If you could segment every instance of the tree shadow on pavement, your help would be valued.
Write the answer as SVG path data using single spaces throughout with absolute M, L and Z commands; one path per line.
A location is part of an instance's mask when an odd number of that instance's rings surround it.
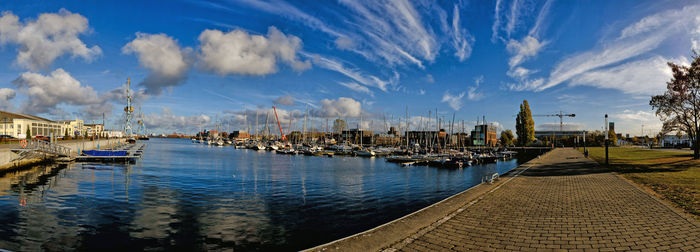
M 539 167 L 529 169 L 520 174 L 522 176 L 564 176 L 581 175 L 603 173 L 610 172 L 610 170 L 603 167 L 599 166 L 595 163 L 583 158 L 567 158 L 566 162 L 537 166 Z M 571 161 L 576 160 L 578 161 Z

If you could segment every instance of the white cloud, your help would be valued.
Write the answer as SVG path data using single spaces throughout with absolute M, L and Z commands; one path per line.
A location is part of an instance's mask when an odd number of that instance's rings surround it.
M 354 41 L 347 37 L 338 37 L 334 42 L 337 48 L 342 49 L 350 49 L 354 47 Z
M 419 93 L 421 95 L 423 95 L 427 92 L 425 90 L 421 89 L 420 88 Z
M 651 111 L 645 111 L 623 110 L 625 111 L 610 114 L 610 121 L 615 122 L 615 129 L 616 133 L 628 133 L 632 136 L 638 136 L 642 134 L 642 125 L 644 125 L 644 135 L 648 135 L 652 136 L 659 132 L 662 128 L 662 121 Z
M 534 90 L 538 88 L 539 87 L 541 87 L 544 82 L 544 78 L 538 78 L 534 79 L 526 79 L 522 80 L 518 83 L 511 83 L 507 85 L 507 89 L 511 90 L 512 91 L 517 91 Z
M 309 60 L 303 61 L 298 59 L 297 52 L 302 46 L 302 41 L 296 36 L 284 34 L 271 25 L 268 29 L 267 36 L 257 35 L 252 35 L 245 31 L 238 29 L 225 33 L 218 30 L 205 30 L 199 35 L 200 47 L 199 60 L 203 69 L 222 75 L 234 74 L 257 75 L 266 75 L 277 71 L 277 61 L 281 61 L 287 64 L 297 71 L 301 71 L 311 68 Z
M 355 41 L 359 42 L 359 48 L 356 52 L 372 60 L 377 56 L 390 64 L 403 64 L 412 63 L 422 68 L 422 60 L 433 61 L 440 48 L 431 27 L 424 24 L 421 16 L 412 3 L 404 0 L 389 1 L 383 3 L 351 1 L 342 0 L 341 3 L 348 7 L 355 15 L 348 21 L 351 26 L 362 27 L 355 32 L 345 32 Z
M 144 117 L 144 123 L 149 129 L 159 131 L 170 132 L 174 131 L 183 132 L 190 132 L 195 131 L 210 124 L 212 120 L 210 116 L 204 115 L 180 116 L 174 114 L 170 108 L 163 107 L 160 114 L 151 113 Z
M 13 81 L 13 84 L 17 86 L 20 91 L 28 96 L 22 105 L 21 111 L 30 114 L 46 113 L 55 109 L 58 104 L 81 105 L 100 103 L 100 100 L 95 90 L 88 86 L 82 86 L 80 82 L 72 77 L 70 74 L 59 68 L 47 76 L 38 73 L 26 72 L 21 74 L 18 78 Z
M 321 107 L 312 111 L 315 116 L 320 117 L 356 117 L 360 116 L 362 109 L 361 103 L 351 98 L 344 97 L 340 97 L 336 100 L 324 99 L 320 101 Z
M 327 26 L 325 22 L 312 15 L 305 13 L 294 6 L 284 1 L 271 0 L 271 1 L 246 0 L 242 0 L 247 6 L 252 7 L 300 22 L 316 30 L 319 30 L 334 37 L 342 37 L 341 33 Z
M 536 19 L 535 23 L 527 35 L 535 37 L 539 37 L 543 30 L 545 25 L 545 21 L 549 13 L 549 11 L 554 0 L 547 0 L 541 9 Z
M 136 38 L 132 41 L 128 43 L 122 48 L 122 52 L 126 54 L 136 54 L 139 60 L 139 64 L 150 70 L 149 74 L 141 84 L 146 88 L 146 92 L 150 94 L 160 94 L 163 88 L 175 86 L 179 84 L 185 79 L 185 75 L 188 70 L 190 65 L 188 55 L 191 51 L 191 47 L 182 49 L 173 38 L 164 34 L 154 34 L 136 33 Z
M 530 75 L 537 72 L 536 70 L 532 70 L 519 66 L 516 67 L 511 69 L 505 73 L 512 78 L 519 79 L 517 80 L 522 80 L 526 78 Z
M 482 92 L 478 91 L 478 89 L 480 85 L 484 80 L 484 76 L 482 75 L 476 78 L 475 79 L 475 84 L 472 86 L 468 88 L 467 97 L 468 100 L 476 101 L 482 99 L 484 96 Z
M 355 69 L 352 69 L 345 66 L 339 61 L 324 57 L 316 56 L 314 58 L 314 63 L 323 68 L 338 72 L 352 79 L 358 83 L 370 87 L 374 87 L 386 92 L 390 86 L 391 87 L 396 88 L 400 77 L 397 72 L 394 72 L 394 76 L 387 80 L 383 80 L 373 75 L 366 75 Z
M 40 69 L 48 67 L 55 59 L 63 55 L 70 55 L 73 57 L 80 57 L 87 61 L 91 61 L 96 57 L 101 54 L 101 49 L 97 46 L 87 47 L 77 36 L 81 34 L 87 33 L 89 28 L 87 19 L 83 16 L 79 14 L 74 14 L 62 8 L 58 13 L 46 13 L 39 15 L 38 19 L 34 20 L 30 20 L 22 23 L 17 16 L 8 11 L 2 13 L 2 17 L 0 17 L 0 44 L 6 44 L 10 43 L 17 44 L 18 55 L 15 62 L 20 66 L 34 71 Z
M 294 99 L 294 97 L 290 95 L 283 95 L 285 96 L 281 96 L 273 101 L 274 104 L 281 105 L 291 106 L 295 104 Z
M 458 95 L 453 95 L 446 91 L 443 96 L 441 102 L 447 103 L 453 110 L 459 110 L 462 106 L 463 102 L 462 99 L 465 95 L 467 93 L 463 92 Z
M 511 34 L 515 29 L 518 22 L 519 17 L 520 13 L 520 0 L 513 0 L 511 6 L 510 12 L 507 16 L 508 19 L 506 25 L 505 30 L 508 38 Z
M 611 41 L 604 41 L 600 47 L 569 57 L 557 64 L 546 83 L 531 88 L 538 91 L 553 87 L 574 78 L 578 75 L 627 60 L 644 54 L 659 47 L 666 39 L 677 36 L 686 36 L 691 33 L 687 28 L 699 26 L 698 19 L 689 17 L 697 16 L 700 11 L 700 4 L 679 9 L 670 10 L 648 16 L 622 29 L 619 37 Z
M 354 91 L 368 94 L 373 95 L 373 92 L 370 90 L 365 86 L 360 85 L 354 82 L 339 82 L 337 83 L 348 88 Z
M 492 34 L 491 41 L 495 43 L 496 42 L 496 38 L 500 38 L 499 34 L 499 30 L 501 25 L 501 4 L 502 0 L 496 0 L 495 8 L 494 13 L 494 22 L 492 26 Z
M 435 82 L 434 78 L 431 74 L 427 74 L 425 78 L 425 81 L 431 84 L 433 84 Z
M 17 92 L 13 89 L 7 88 L 0 88 L 0 110 L 8 111 L 13 109 L 13 105 L 10 101 L 15 98 Z
M 584 85 L 602 88 L 618 89 L 627 94 L 657 94 L 662 93 L 666 88 L 666 82 L 670 80 L 672 76 L 671 70 L 666 63 L 670 61 L 683 64 L 688 64 L 688 59 L 666 59 L 660 56 L 650 58 L 626 63 L 618 66 L 586 72 L 575 77 L 571 81 L 571 85 Z
M 460 28 L 460 24 L 459 9 L 457 4 L 455 4 L 453 12 L 452 29 L 452 42 L 455 49 L 455 56 L 460 60 L 458 61 L 463 61 L 468 58 L 471 54 L 472 50 L 472 46 L 474 42 L 474 38 L 468 33 L 466 29 Z
M 531 36 L 525 36 L 521 41 L 517 41 L 512 39 L 508 41 L 507 47 L 506 47 L 508 51 L 512 56 L 509 61 L 509 67 L 513 68 L 521 64 L 525 60 L 529 57 L 533 57 L 537 55 L 540 51 L 548 42 L 540 42 L 535 38 Z

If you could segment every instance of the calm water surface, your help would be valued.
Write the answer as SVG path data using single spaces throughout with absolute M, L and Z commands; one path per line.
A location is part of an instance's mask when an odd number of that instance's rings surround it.
M 0 178 L 0 248 L 15 250 L 140 250 L 148 249 L 209 250 L 234 248 L 238 250 L 297 250 L 311 247 L 369 229 L 410 213 L 478 184 L 482 175 L 489 170 L 504 173 L 517 166 L 517 160 L 453 170 L 419 166 L 406 168 L 385 162 L 383 158 L 290 156 L 250 150 L 237 150 L 232 147 L 213 147 L 192 143 L 188 140 L 154 139 L 149 141 L 143 159 L 132 165 L 113 165 L 80 163 L 42 166 L 23 171 L 6 174 Z

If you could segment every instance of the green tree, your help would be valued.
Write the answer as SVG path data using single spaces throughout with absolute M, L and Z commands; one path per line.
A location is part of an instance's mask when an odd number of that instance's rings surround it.
M 652 96 L 649 103 L 663 122 L 663 131 L 667 132 L 674 131 L 684 131 L 693 141 L 693 146 L 694 152 L 693 159 L 700 159 L 700 58 L 697 51 L 693 51 L 692 61 L 689 66 L 678 65 L 671 62 L 667 62 L 672 72 L 672 78 L 667 84 L 667 90 L 661 95 Z
M 523 146 L 527 145 L 535 140 L 534 131 L 534 120 L 532 119 L 532 115 L 527 100 L 524 100 L 520 106 L 520 110 L 516 118 L 516 133 L 518 137 L 518 145 Z
M 609 130 L 608 133 L 608 138 L 610 142 L 610 146 L 611 145 L 615 146 L 617 143 L 617 139 L 618 141 L 616 134 L 614 130 Z
M 509 128 L 508 130 L 502 131 L 501 134 L 500 138 L 501 142 L 504 146 L 512 146 L 514 141 L 514 136 L 511 130 Z
M 69 130 L 67 127 L 65 133 L 64 137 L 66 137 L 70 136 Z
M 31 139 L 31 132 L 29 127 L 27 127 L 26 134 L 26 139 Z

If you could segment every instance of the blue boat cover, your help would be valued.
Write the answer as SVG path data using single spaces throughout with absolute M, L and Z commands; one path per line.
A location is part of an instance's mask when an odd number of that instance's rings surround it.
M 127 151 L 110 151 L 92 150 L 86 150 L 82 151 L 83 154 L 91 156 L 127 156 Z

